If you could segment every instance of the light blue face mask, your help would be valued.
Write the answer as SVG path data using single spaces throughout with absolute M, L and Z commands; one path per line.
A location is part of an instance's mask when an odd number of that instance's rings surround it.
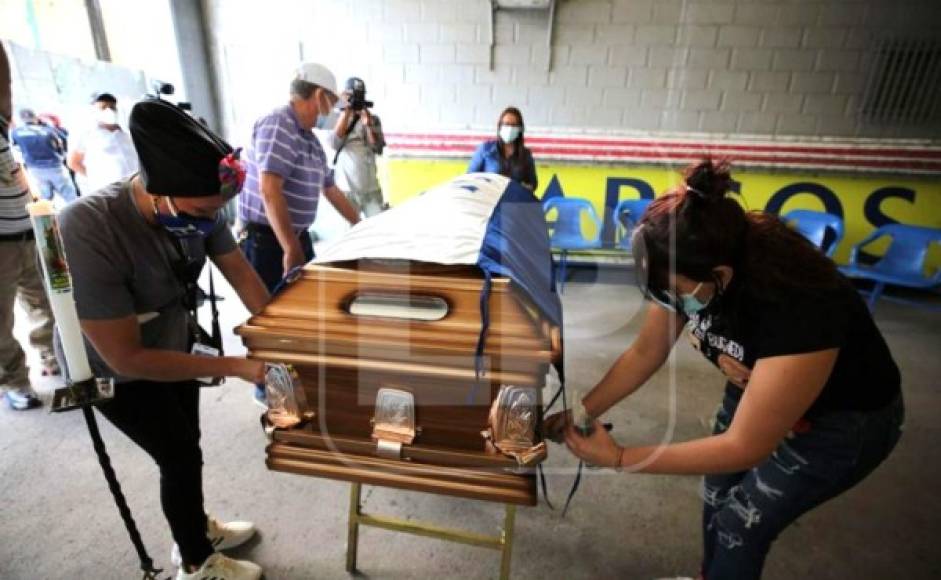
M 318 114 L 315 126 L 318 129 L 328 129 L 332 128 L 336 124 L 333 121 L 333 116 L 332 112 L 325 114 Z
M 700 282 L 693 290 L 691 293 L 680 295 L 681 306 L 684 313 L 688 316 L 698 314 L 708 306 L 708 303 L 704 303 L 696 297 L 696 293 L 701 289 L 703 282 Z
M 516 125 L 502 125 L 499 129 L 499 136 L 504 143 L 510 143 L 515 141 L 521 135 L 521 127 Z
M 332 109 L 328 109 L 327 113 L 318 113 L 318 115 L 314 126 L 318 129 L 328 129 L 332 128 L 335 124 L 335 118 L 334 113 Z M 318 107 L 319 109 L 319 102 Z

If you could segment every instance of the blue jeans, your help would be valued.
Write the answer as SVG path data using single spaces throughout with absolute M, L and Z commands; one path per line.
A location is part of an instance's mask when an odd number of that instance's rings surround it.
M 756 467 L 744 472 L 705 476 L 703 487 L 703 528 L 704 552 L 702 571 L 705 580 L 756 580 L 760 578 L 766 556 L 773 542 L 782 531 L 802 514 L 856 485 L 877 467 L 890 453 L 900 438 L 904 415 L 904 405 L 900 396 L 883 409 L 870 412 L 834 412 L 809 420 L 809 428 L 788 435 L 779 445 L 772 456 Z M 728 387 L 722 406 L 716 416 L 715 435 L 724 432 L 730 425 L 741 397 L 740 389 Z
M 269 292 L 273 291 L 284 275 L 283 268 L 283 250 L 273 231 L 268 228 L 249 227 L 240 244 L 241 250 L 248 261 L 259 275 Z M 304 231 L 298 236 L 305 256 L 305 260 L 309 261 L 313 259 L 314 255 L 311 239 L 308 232 Z
M 38 186 L 40 191 L 40 195 L 43 199 L 51 201 L 57 192 L 66 204 L 76 199 L 77 193 L 74 184 L 63 164 L 55 167 L 28 167 L 28 171 Z

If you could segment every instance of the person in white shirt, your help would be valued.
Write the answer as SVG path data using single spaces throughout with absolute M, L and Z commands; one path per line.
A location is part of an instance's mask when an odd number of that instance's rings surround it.
M 70 144 L 67 165 L 84 179 L 83 190 L 92 193 L 112 183 L 126 179 L 138 171 L 138 157 L 130 137 L 119 125 L 117 115 L 117 100 L 111 93 L 99 93 L 92 102 L 95 109 L 95 126 L 85 133 L 77 136 Z

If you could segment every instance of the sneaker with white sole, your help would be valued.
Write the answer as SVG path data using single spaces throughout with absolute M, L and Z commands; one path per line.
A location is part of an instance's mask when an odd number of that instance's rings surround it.
M 30 409 L 41 406 L 41 400 L 31 387 L 22 387 L 18 388 L 10 388 L 3 394 L 3 398 L 10 408 L 17 411 Z
M 239 546 L 249 540 L 255 534 L 256 529 L 253 523 L 245 521 L 221 522 L 211 516 L 207 516 L 207 536 L 216 552 L 226 550 Z M 182 557 L 178 545 L 174 543 L 171 550 L 171 562 L 177 566 L 182 566 Z
M 262 575 L 262 568 L 256 564 L 251 562 L 229 558 L 217 552 L 213 554 L 204 562 L 200 568 L 190 574 L 181 569 L 177 572 L 176 580 L 259 580 Z

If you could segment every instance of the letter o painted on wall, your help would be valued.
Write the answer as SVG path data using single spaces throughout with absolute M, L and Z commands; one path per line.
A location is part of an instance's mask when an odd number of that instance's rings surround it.
M 765 207 L 765 211 L 775 214 L 779 214 L 784 204 L 792 197 L 799 194 L 811 194 L 821 200 L 827 213 L 844 218 L 844 213 L 842 204 L 834 192 L 826 186 L 813 182 L 800 182 L 784 186 L 774 194 L 769 200 Z

